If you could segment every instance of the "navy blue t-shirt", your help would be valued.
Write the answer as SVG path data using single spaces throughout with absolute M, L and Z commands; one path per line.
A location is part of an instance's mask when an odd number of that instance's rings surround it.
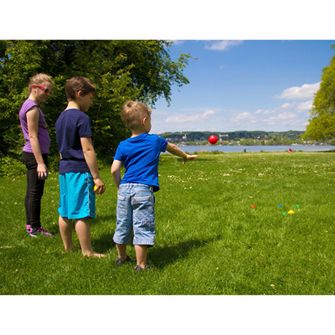
M 61 156 L 59 167 L 59 173 L 74 172 L 90 172 L 84 157 L 80 140 L 81 137 L 92 137 L 91 124 L 89 116 L 85 113 L 77 109 L 67 109 L 61 113 L 57 120 L 55 125 L 56 129 L 56 138 L 59 152 Z
M 119 143 L 114 159 L 123 162 L 125 167 L 125 173 L 121 182 L 121 184 L 130 183 L 138 183 L 152 186 L 154 191 L 159 191 L 158 174 L 158 166 L 160 153 L 165 152 L 168 143 L 167 140 L 154 134 L 143 133 L 135 137 L 129 138 Z

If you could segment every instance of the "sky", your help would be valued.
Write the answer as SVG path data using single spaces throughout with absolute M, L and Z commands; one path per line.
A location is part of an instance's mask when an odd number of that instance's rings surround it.
M 169 49 L 172 59 L 176 59 L 182 52 L 192 55 L 184 72 L 190 83 L 181 87 L 173 86 L 170 105 L 164 99 L 160 99 L 153 110 L 152 117 L 152 132 L 159 133 L 181 131 L 202 131 L 225 132 L 240 130 L 255 130 L 274 131 L 305 130 L 315 94 L 319 88 L 322 75 L 323 68 L 329 65 L 331 59 L 335 54 L 335 50 L 330 47 L 335 44 L 335 40 L 175 40 L 173 46 Z

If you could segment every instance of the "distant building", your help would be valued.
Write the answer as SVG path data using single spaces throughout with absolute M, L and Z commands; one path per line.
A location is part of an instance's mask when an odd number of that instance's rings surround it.
M 227 134 L 222 133 L 220 134 L 219 135 L 219 141 L 222 142 L 225 140 L 223 139 L 228 139 L 229 137 L 229 135 Z

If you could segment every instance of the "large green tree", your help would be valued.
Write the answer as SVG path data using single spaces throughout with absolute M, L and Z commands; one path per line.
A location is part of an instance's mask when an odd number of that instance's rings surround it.
M 93 125 L 95 146 L 100 154 L 109 155 L 115 150 L 116 144 L 127 135 L 127 131 L 122 124 L 119 114 L 122 104 L 129 99 L 136 99 L 141 100 L 153 106 L 159 97 L 164 97 L 169 103 L 171 98 L 171 90 L 173 85 L 181 86 L 188 83 L 188 79 L 184 76 L 183 71 L 189 59 L 189 54 L 181 54 L 175 61 L 170 57 L 169 48 L 172 42 L 155 40 L 118 40 L 110 41 L 78 40 L 60 41 L 56 40 L 26 41 L 0 41 L 0 155 L 18 153 L 23 143 L 23 139 L 18 126 L 18 111 L 22 103 L 27 96 L 27 84 L 30 77 L 34 74 L 41 72 L 49 74 L 53 77 L 55 85 L 52 95 L 43 107 L 49 126 L 52 139 L 52 153 L 56 152 L 54 124 L 59 114 L 66 105 L 66 98 L 63 90 L 66 79 L 80 74 L 89 78 L 96 84 L 97 92 L 94 104 L 89 112 Z
M 324 68 L 323 71 L 320 87 L 314 98 L 313 107 L 311 111 L 311 117 L 305 133 L 303 137 L 306 139 L 321 141 L 335 141 L 335 55 L 331 60 L 330 65 Z M 335 46 L 332 47 L 335 51 Z

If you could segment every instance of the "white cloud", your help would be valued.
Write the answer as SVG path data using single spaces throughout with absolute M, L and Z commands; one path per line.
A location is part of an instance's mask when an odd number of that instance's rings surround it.
M 171 42 L 175 45 L 180 45 L 184 43 L 184 40 L 168 40 Z
M 213 41 L 211 42 L 206 44 L 205 47 L 206 49 L 216 51 L 226 51 L 230 49 L 235 46 L 239 45 L 243 43 L 243 41 L 237 40 L 223 40 L 219 41 Z
M 311 110 L 311 109 L 313 105 L 313 100 L 310 100 L 306 101 L 299 103 L 296 107 L 297 110 L 299 111 L 303 111 L 303 112 Z
M 205 110 L 205 111 L 201 113 L 189 114 L 179 114 L 168 116 L 165 120 L 165 122 L 170 123 L 178 123 L 195 122 L 209 119 L 210 117 L 216 113 L 215 111 L 211 110 Z
M 304 84 L 301 86 L 296 86 L 288 88 L 283 91 L 279 97 L 280 98 L 282 99 L 295 100 L 312 99 L 318 90 L 320 86 L 320 82 L 312 84 Z
M 232 122 L 238 125 L 245 124 L 245 125 L 249 124 L 266 125 L 278 125 L 276 124 L 286 125 L 290 124 L 292 121 L 296 121 L 298 117 L 297 117 L 296 113 L 292 112 L 283 111 L 277 110 L 265 110 L 259 109 L 254 112 L 241 112 L 231 118 Z
M 297 127 L 301 129 L 306 121 L 307 120 L 302 120 L 298 117 L 297 113 L 284 111 L 282 112 L 274 110 L 272 111 L 266 111 L 260 112 L 258 109 L 258 112 L 243 112 L 233 117 L 230 121 L 241 128 L 246 129 L 252 127 L 252 129 L 266 130 L 278 128 L 279 129 L 288 128 L 292 129 Z M 255 129 L 255 124 L 257 126 Z
M 280 106 L 282 109 L 288 109 L 292 107 L 292 103 L 285 103 Z
M 293 110 L 297 112 L 305 112 L 311 110 L 311 109 L 313 105 L 313 100 L 309 100 L 301 102 L 294 101 L 296 102 L 286 103 L 282 104 L 279 108 L 279 109 L 286 110 Z
M 317 91 L 319 89 L 320 83 L 316 83 L 312 84 L 304 84 L 298 87 L 291 87 L 286 89 L 278 96 L 279 98 L 289 100 L 272 109 L 258 109 L 253 112 L 242 112 L 230 119 L 234 124 L 242 126 L 245 125 L 249 126 L 257 124 L 260 129 L 268 129 L 272 128 L 284 129 L 288 128 L 293 129 L 304 129 L 305 127 L 308 116 L 307 112 L 312 108 L 314 95 Z
M 278 123 L 285 126 L 291 124 L 292 122 L 297 120 L 297 116 L 296 113 L 292 112 L 282 112 L 264 119 L 263 122 L 266 124 L 270 125 L 274 125 Z
M 267 110 L 259 109 L 255 111 L 254 114 L 259 115 L 267 115 L 275 113 L 275 111 L 273 110 Z
M 234 123 L 240 124 L 244 122 L 255 123 L 257 122 L 257 117 L 255 114 L 257 113 L 245 112 L 241 112 L 236 115 L 232 117 L 231 121 Z
M 281 130 L 289 128 L 290 129 L 303 129 L 306 122 L 307 114 L 301 113 L 302 109 L 306 108 L 311 104 L 310 100 L 305 102 L 301 103 L 292 102 L 294 103 L 285 103 L 273 109 L 258 109 L 253 112 L 241 112 L 235 115 L 230 118 L 230 122 L 234 125 L 234 128 L 238 127 L 241 129 L 249 129 L 268 130 L 272 129 Z M 257 126 L 255 129 L 255 124 Z

